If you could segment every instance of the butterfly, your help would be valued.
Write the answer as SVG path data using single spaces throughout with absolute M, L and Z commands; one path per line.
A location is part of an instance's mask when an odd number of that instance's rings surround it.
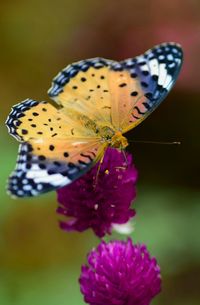
M 183 53 L 180 45 L 175 43 L 164 43 L 154 47 L 143 54 L 134 58 L 130 58 L 119 62 L 102 58 L 87 59 L 72 64 L 63 69 L 53 80 L 52 85 L 48 92 L 49 96 L 54 102 L 49 103 L 45 101 L 39 102 L 31 99 L 27 99 L 13 107 L 6 121 L 9 133 L 21 142 L 16 167 L 9 178 L 8 185 L 8 192 L 16 197 L 35 196 L 62 187 L 72 182 L 85 173 L 101 159 L 108 146 L 123 150 L 128 144 L 124 134 L 142 122 L 164 99 L 174 84 L 180 71 L 183 59 Z

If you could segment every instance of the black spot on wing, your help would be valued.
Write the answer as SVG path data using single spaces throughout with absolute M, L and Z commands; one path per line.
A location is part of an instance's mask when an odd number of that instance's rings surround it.
M 53 98 L 60 94 L 63 90 L 63 87 L 68 83 L 69 83 L 70 79 L 74 78 L 80 71 L 84 72 L 88 71 L 90 67 L 92 67 L 99 70 L 100 69 L 106 66 L 107 66 L 111 65 L 112 61 L 106 59 L 100 58 L 95 58 L 91 59 L 88 59 L 77 62 L 70 65 L 65 68 L 53 79 L 51 88 L 48 91 L 49 96 Z M 83 82 L 87 81 L 86 77 L 82 77 L 81 80 Z M 75 91 L 77 88 L 75 85 L 73 88 Z M 95 76 L 94 72 L 91 76 L 95 77 Z M 101 75 L 101 79 L 105 78 Z

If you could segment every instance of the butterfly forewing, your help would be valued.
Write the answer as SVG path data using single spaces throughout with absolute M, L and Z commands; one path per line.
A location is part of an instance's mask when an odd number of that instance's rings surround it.
M 13 107 L 11 113 L 6 122 L 10 133 L 20 141 L 23 142 L 20 146 L 18 159 L 16 168 L 9 178 L 8 189 L 10 193 L 19 197 L 37 195 L 70 183 L 76 179 L 89 169 L 101 156 L 103 151 L 103 147 L 100 142 L 100 138 L 96 136 L 94 130 L 86 127 L 84 121 L 77 120 L 73 120 L 73 116 L 67 116 L 60 110 L 48 103 L 34 101 L 29 99 Z
M 130 106 L 127 112 L 127 107 L 125 107 L 125 100 L 118 101 L 119 103 L 119 113 L 123 113 L 120 118 L 120 122 L 119 124 L 124 132 L 125 132 L 133 128 L 143 121 L 162 101 L 166 96 L 174 84 L 177 78 L 181 68 L 183 55 L 181 47 L 174 43 L 164 43 L 166 44 L 159 45 L 148 51 L 144 54 L 133 59 L 128 59 L 121 62 L 121 63 L 125 70 L 129 72 L 129 82 L 127 78 L 127 86 L 123 90 L 127 90 L 126 95 L 129 100 L 128 106 Z
M 107 125 L 117 130 L 121 130 L 125 132 L 133 128 L 143 121 L 161 102 L 165 97 L 175 82 L 181 67 L 183 54 L 180 45 L 173 43 L 166 43 L 157 46 L 151 49 L 144 54 L 132 59 L 131 58 L 120 62 L 113 61 L 101 58 L 90 59 L 73 64 L 69 66 L 65 69 L 54 79 L 52 87 L 49 91 L 49 95 L 60 104 L 69 109 L 80 111 L 84 114 L 86 114 L 99 125 Z
M 96 136 L 95 131 L 91 129 L 86 127 L 84 120 L 80 120 L 80 118 L 72 113 L 68 112 L 66 115 L 64 108 L 58 109 L 54 106 L 49 103 L 45 102 L 38 102 L 34 100 L 28 99 L 14 106 L 6 122 L 7 128 L 8 126 L 9 133 L 20 141 L 28 141 L 32 139 L 36 139 L 40 141 L 44 141 L 49 138 L 53 141 L 58 138 L 65 138 L 64 139 L 68 138 L 72 139 L 76 137 L 81 138 L 90 138 Z
M 108 60 L 100 58 L 95 58 L 78 62 L 69 66 L 60 72 L 53 80 L 52 86 L 48 92 L 51 98 L 53 99 L 67 111 L 76 111 L 88 116 L 92 120 L 99 123 L 97 125 L 110 125 L 111 121 L 111 96 L 108 85 L 108 78 L 109 68 L 112 62 Z

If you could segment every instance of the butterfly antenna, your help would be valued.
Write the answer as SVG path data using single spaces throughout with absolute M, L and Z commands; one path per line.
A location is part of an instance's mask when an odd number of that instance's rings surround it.
M 162 141 L 146 141 L 140 140 L 142 141 L 138 140 L 129 140 L 129 143 L 134 143 L 149 144 L 154 144 L 169 145 L 179 145 L 182 143 L 179 141 L 168 142 Z

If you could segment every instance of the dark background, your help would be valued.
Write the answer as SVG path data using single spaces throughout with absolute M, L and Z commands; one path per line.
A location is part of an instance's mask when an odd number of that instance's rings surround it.
M 0 115 L 1 123 L 0 152 L 1 156 L 0 197 L 0 303 L 7 305 L 26 305 L 83 304 L 77 281 L 80 271 L 80 266 L 85 260 L 86 253 L 99 242 L 92 232 L 66 234 L 58 228 L 58 217 L 55 212 L 57 205 L 55 192 L 34 199 L 12 200 L 5 192 L 5 181 L 15 163 L 18 144 L 7 132 L 4 123 L 12 105 L 28 97 L 38 100 L 49 100 L 46 91 L 50 86 L 52 78 L 65 66 L 74 61 L 97 56 L 118 60 L 135 56 L 162 42 L 175 41 L 182 45 L 185 56 L 183 68 L 175 87 L 160 107 L 142 124 L 128 134 L 129 139 L 136 140 L 169 141 L 182 141 L 180 146 L 169 145 L 131 144 L 128 149 L 134 155 L 134 161 L 139 172 L 138 195 L 134 205 L 137 211 L 135 221 L 135 230 L 132 235 L 134 241 L 146 242 L 152 254 L 156 256 L 161 266 L 163 278 L 163 291 L 152 304 L 173 305 L 200 305 L 200 292 L 199 288 L 200 278 L 200 205 L 199 156 L 200 150 L 199 137 L 200 89 L 199 85 L 200 73 L 199 61 L 200 47 L 200 2 L 196 0 L 141 1 L 93 0 L 65 0 L 49 1 L 45 0 L 15 1 L 2 0 L 0 6 L 0 92 L 1 108 Z

